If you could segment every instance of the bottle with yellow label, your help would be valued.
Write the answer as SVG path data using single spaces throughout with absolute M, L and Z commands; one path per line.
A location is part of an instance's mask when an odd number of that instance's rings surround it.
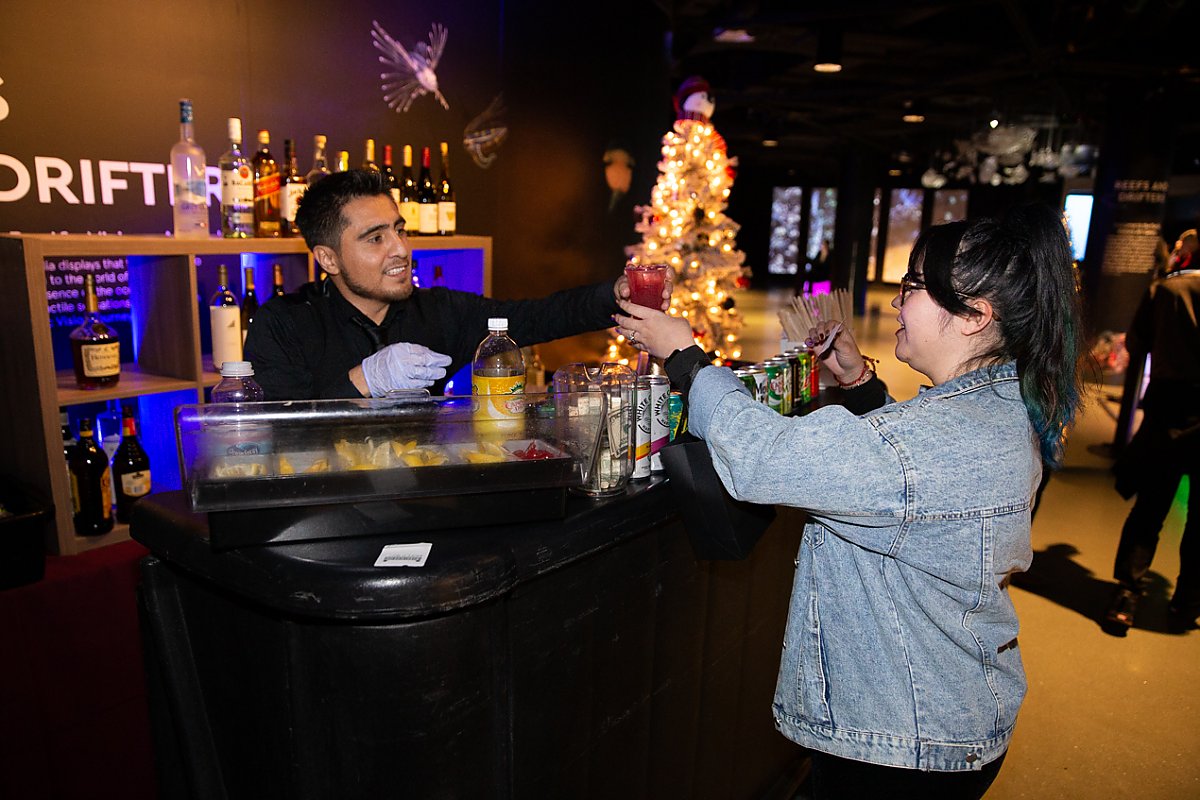
M 76 385 L 81 389 L 95 389 L 116 385 L 120 378 L 120 352 L 119 339 L 116 331 L 101 320 L 98 314 L 98 306 L 94 275 L 88 274 L 84 276 L 85 314 L 83 323 L 73 330 L 69 336 L 71 342 Z
M 523 433 L 525 365 L 520 348 L 508 334 L 508 320 L 504 318 L 489 318 L 488 323 L 489 332 L 477 348 L 472 364 L 472 393 L 475 397 L 474 408 L 477 433 Z

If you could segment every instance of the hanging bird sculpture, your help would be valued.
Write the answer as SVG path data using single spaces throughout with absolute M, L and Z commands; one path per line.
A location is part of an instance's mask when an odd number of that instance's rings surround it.
M 419 42 L 409 51 L 390 36 L 378 22 L 373 20 L 372 37 L 375 47 L 382 53 L 378 60 L 392 70 L 380 74 L 385 102 L 398 113 L 406 112 L 417 97 L 431 92 L 446 110 L 450 105 L 439 90 L 435 71 L 444 49 L 447 37 L 447 29 L 439 24 L 433 24 L 429 37 L 429 43 Z

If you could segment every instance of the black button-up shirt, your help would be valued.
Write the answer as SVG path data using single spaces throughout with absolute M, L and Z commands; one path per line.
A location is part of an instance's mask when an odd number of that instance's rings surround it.
M 380 326 L 375 326 L 328 281 L 306 284 L 296 293 L 271 299 L 260 308 L 245 339 L 244 358 L 253 364 L 256 381 L 263 387 L 267 400 L 352 398 L 361 396 L 348 377 L 348 371 L 374 353 L 378 347 L 402 341 L 420 344 L 452 357 L 447 379 L 472 360 L 474 351 L 487 332 L 489 317 L 508 317 L 510 336 L 522 347 L 613 326 L 611 315 L 618 312 L 612 281 L 557 292 L 542 299 L 502 301 L 438 287 L 415 290 L 409 299 L 392 304 Z M 444 393 L 445 378 L 429 388 L 432 395 Z

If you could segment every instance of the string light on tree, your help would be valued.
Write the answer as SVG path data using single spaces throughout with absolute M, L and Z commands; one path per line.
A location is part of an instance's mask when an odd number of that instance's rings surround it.
M 732 295 L 749 285 L 750 268 L 743 266 L 744 254 L 736 248 L 736 235 L 740 226 L 724 214 L 735 176 L 736 158 L 728 157 L 725 142 L 710 122 L 715 106 L 705 79 L 691 76 L 682 83 L 675 96 L 676 122 L 663 138 L 658 181 L 651 194 L 651 204 L 636 208 L 641 217 L 635 228 L 642 236 L 642 243 L 625 248 L 629 260 L 636 264 L 668 263 L 676 274 L 670 313 L 690 320 L 696 342 L 712 356 L 715 364 L 741 358 L 738 335 L 743 324 Z M 606 360 L 628 363 L 635 352 L 618 334 L 610 343 Z

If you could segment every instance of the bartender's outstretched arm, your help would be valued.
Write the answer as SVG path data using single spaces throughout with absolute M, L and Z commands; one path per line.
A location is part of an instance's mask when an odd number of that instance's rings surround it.
M 387 346 L 367 358 L 349 371 L 350 380 L 364 397 L 383 397 L 392 392 L 426 388 L 446 376 L 446 368 L 453 362 L 450 356 L 436 352 L 422 345 L 405 342 L 401 342 Z

